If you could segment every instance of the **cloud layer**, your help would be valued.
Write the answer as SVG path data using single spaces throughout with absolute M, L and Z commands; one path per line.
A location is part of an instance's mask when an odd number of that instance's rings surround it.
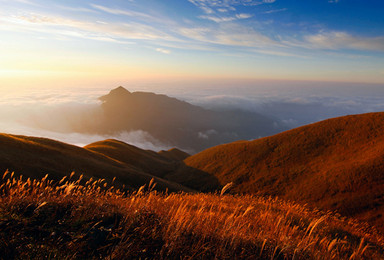
M 217 94 L 217 88 L 209 84 L 186 92 L 167 83 L 154 90 L 147 86 L 146 90 L 160 92 L 203 107 L 219 111 L 238 111 L 255 112 L 273 118 L 291 128 L 333 117 L 360 113 L 384 111 L 384 88 L 380 85 L 360 85 L 333 83 L 317 83 L 289 82 L 284 86 L 278 83 L 254 82 L 235 87 L 231 85 L 222 85 L 220 94 Z M 31 91 L 22 95 L 19 93 L 9 94 L 0 98 L 0 132 L 25 135 L 40 136 L 55 139 L 82 146 L 93 142 L 111 138 L 118 139 L 145 149 L 159 150 L 172 148 L 171 146 L 161 142 L 143 130 L 126 131 L 110 134 L 88 134 L 83 131 L 76 131 L 76 126 L 96 124 L 102 112 L 97 97 L 108 93 L 108 89 L 76 89 L 63 89 L 57 92 L 37 91 Z M 196 132 L 195 135 L 202 140 L 217 138 L 218 133 L 214 128 Z M 227 133 L 230 139 L 236 138 L 235 133 Z

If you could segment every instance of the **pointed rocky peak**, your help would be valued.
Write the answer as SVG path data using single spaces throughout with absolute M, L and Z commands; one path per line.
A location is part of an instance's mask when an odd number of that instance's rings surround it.
M 105 101 L 110 98 L 117 98 L 126 96 L 131 94 L 128 90 L 121 86 L 120 86 L 116 88 L 111 90 L 108 94 L 101 97 L 99 99 L 104 102 Z

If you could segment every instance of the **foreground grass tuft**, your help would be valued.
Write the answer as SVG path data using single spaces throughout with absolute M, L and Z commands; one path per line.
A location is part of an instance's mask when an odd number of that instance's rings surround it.
M 154 190 L 154 182 L 134 193 L 124 193 L 106 185 L 103 180 L 73 180 L 73 175 L 55 184 L 46 177 L 41 180 L 17 179 L 7 172 L 0 183 L 0 257 L 8 259 L 44 259 L 48 258 L 71 259 L 97 259 L 101 258 L 116 259 L 143 258 L 168 259 L 205 259 L 209 258 L 228 259 L 238 258 L 257 259 L 384 259 L 384 238 L 369 227 L 341 217 L 336 214 L 311 210 L 299 205 L 277 199 L 252 196 L 209 194 L 163 194 Z

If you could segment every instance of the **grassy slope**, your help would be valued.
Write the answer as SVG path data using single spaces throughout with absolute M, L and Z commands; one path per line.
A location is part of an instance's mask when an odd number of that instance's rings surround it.
M 23 259 L 194 259 L 362 259 L 384 259 L 384 238 L 368 228 L 347 219 L 343 219 L 332 214 L 309 210 L 299 205 L 275 199 L 257 197 L 248 195 L 241 196 L 206 194 L 160 194 L 155 191 L 140 191 L 125 195 L 111 188 L 107 190 L 100 189 L 103 183 L 99 181 L 89 182 L 83 186 L 76 181 L 62 182 L 57 186 L 46 180 L 34 181 L 13 179 L 8 175 L 0 181 L 0 257 Z
M 15 172 L 17 174 L 21 174 L 27 177 L 40 178 L 47 174 L 54 179 L 60 179 L 74 171 L 79 175 L 83 174 L 85 179 L 93 178 L 103 178 L 110 181 L 116 176 L 119 185 L 125 185 L 129 188 L 137 188 L 148 182 L 154 177 L 159 189 L 164 190 L 167 188 L 172 191 L 191 190 L 178 184 L 170 182 L 154 176 L 144 170 L 95 152 L 75 146 L 44 138 L 0 134 L 0 171 L 4 172 L 8 169 Z
M 327 120 L 288 131 L 274 136 L 251 141 L 237 142 L 210 148 L 185 160 L 186 165 L 209 173 L 217 177 L 221 184 L 235 182 L 235 191 L 273 195 L 277 195 L 283 198 L 312 204 L 322 209 L 337 210 L 344 215 L 357 217 L 375 224 L 380 227 L 384 227 L 384 172 L 384 113 L 372 113 L 368 114 L 349 116 Z

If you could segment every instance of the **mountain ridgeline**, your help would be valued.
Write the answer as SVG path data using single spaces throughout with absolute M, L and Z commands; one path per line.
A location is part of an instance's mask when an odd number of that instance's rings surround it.
M 145 92 L 130 92 L 122 87 L 118 87 L 105 96 L 99 97 L 102 102 L 103 115 L 102 120 L 92 132 L 107 134 L 119 133 L 123 131 L 143 130 L 162 143 L 172 147 L 177 147 L 184 150 L 196 152 L 220 144 L 231 142 L 242 139 L 247 140 L 254 139 L 263 136 L 268 136 L 280 132 L 286 128 L 273 119 L 256 113 L 241 111 L 216 111 L 208 110 L 168 96 Z

